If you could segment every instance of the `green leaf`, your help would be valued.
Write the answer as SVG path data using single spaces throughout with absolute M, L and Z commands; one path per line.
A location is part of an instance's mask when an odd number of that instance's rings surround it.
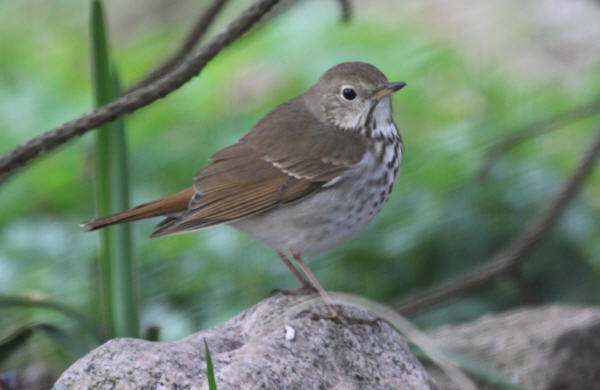
M 104 305 L 104 316 L 109 326 L 110 337 L 139 337 L 138 307 L 135 293 L 134 270 L 130 227 L 126 225 L 118 225 L 100 230 L 101 240 L 100 265 Z M 125 134 L 124 121 L 120 119 L 115 122 L 102 126 L 96 133 L 96 160 L 97 166 L 96 189 L 96 209 L 99 216 L 109 215 L 129 208 L 129 187 L 127 146 Z M 92 68 L 96 106 L 102 106 L 121 94 L 116 70 L 111 73 L 110 59 L 101 0 L 92 0 L 91 9 L 91 40 Z
M 39 308 L 46 309 L 58 312 L 67 317 L 75 321 L 79 326 L 83 330 L 93 337 L 94 346 L 101 344 L 104 340 L 102 333 L 100 328 L 84 315 L 78 311 L 63 303 L 47 299 L 43 299 L 18 296 L 0 296 L 0 308 L 12 308 L 16 307 L 29 308 Z
M 206 341 L 204 338 L 205 351 L 206 357 L 207 371 L 207 375 L 209 387 L 209 390 L 217 390 L 216 382 L 215 380 L 212 360 L 211 355 Z
M 87 351 L 77 340 L 64 331 L 52 324 L 44 323 L 34 323 L 28 325 L 22 326 L 17 329 L 0 341 L 0 364 L 8 358 L 19 349 L 23 347 L 36 331 L 40 331 L 56 343 L 72 354 L 77 357 L 81 356 Z
M 29 339 L 33 333 L 33 329 L 29 327 L 23 327 L 18 329 L 0 341 L 0 364 L 9 357 L 17 350 L 21 348 Z
M 87 349 L 83 346 L 77 340 L 61 329 L 51 324 L 39 323 L 33 325 L 34 329 L 41 331 L 48 337 L 57 344 L 61 346 L 72 354 L 77 357 L 82 356 L 87 352 Z

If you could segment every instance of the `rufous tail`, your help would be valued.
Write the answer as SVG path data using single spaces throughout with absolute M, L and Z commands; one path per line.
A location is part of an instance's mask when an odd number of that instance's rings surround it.
M 110 216 L 98 218 L 79 224 L 88 231 L 91 231 L 112 225 L 139 220 L 159 216 L 165 216 L 184 211 L 186 210 L 191 199 L 194 194 L 194 188 L 191 187 L 180 192 L 153 202 L 142 204 L 132 208 Z

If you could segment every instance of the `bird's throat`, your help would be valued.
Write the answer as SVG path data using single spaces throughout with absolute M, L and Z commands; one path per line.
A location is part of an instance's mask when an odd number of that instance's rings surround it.
M 375 104 L 367 113 L 360 129 L 360 133 L 366 137 L 378 140 L 387 140 L 391 141 L 398 140 L 400 137 L 397 127 L 393 120 L 391 105 L 389 98 L 386 98 Z

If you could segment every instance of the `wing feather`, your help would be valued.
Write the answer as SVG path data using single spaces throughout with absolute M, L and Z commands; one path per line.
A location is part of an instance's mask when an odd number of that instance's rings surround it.
M 153 237 L 193 230 L 230 222 L 269 210 L 282 204 L 299 199 L 319 189 L 326 183 L 338 177 L 361 160 L 366 150 L 365 141 L 351 133 L 323 124 L 302 106 L 288 102 L 283 104 L 263 118 L 246 136 L 236 143 L 218 152 L 211 157 L 212 163 L 197 174 L 194 180 L 195 193 L 188 206 L 188 210 L 180 216 L 163 221 Z M 297 118 L 290 123 L 289 118 Z

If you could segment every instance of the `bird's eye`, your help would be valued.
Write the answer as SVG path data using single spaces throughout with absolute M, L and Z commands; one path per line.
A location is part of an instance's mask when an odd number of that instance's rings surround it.
M 355 90 L 352 88 L 348 87 L 344 87 L 342 90 L 342 95 L 346 100 L 350 101 L 356 98 L 357 95 Z

